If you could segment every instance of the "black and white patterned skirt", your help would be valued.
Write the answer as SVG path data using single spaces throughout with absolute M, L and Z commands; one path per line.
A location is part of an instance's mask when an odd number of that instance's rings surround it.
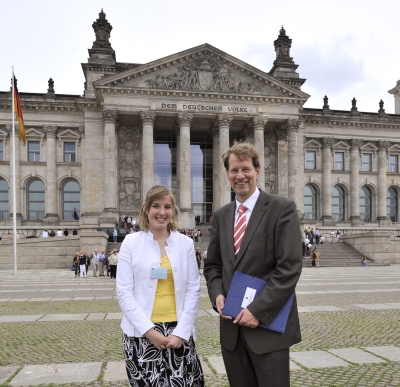
M 183 341 L 181 348 L 176 349 L 170 348 L 163 350 L 158 350 L 146 337 L 129 337 L 123 334 L 123 347 L 126 369 L 130 386 L 133 387 L 204 387 L 206 386 L 202 369 L 195 347 L 192 336 L 188 341 Z M 155 323 L 155 329 L 166 337 L 172 333 L 177 324 L 176 322 L 168 322 L 166 323 Z

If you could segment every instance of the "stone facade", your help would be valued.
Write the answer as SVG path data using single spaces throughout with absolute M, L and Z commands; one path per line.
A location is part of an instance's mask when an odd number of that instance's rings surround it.
M 144 64 L 119 63 L 110 42 L 111 26 L 102 10 L 93 26 L 96 39 L 82 68 L 86 79 L 83 95 L 60 95 L 55 92 L 55 82 L 50 78 L 46 94 L 20 92 L 28 145 L 16 140 L 16 204 L 19 227 L 50 225 L 91 230 L 117 222 L 121 214 L 137 215 L 147 190 L 156 183 L 165 181 L 157 171 L 167 167 L 169 175 L 165 178 L 177 197 L 180 210 L 180 227 L 193 228 L 196 208 L 205 208 L 203 221 L 207 222 L 212 212 L 232 200 L 221 157 L 233 141 L 244 139 L 254 144 L 260 153 L 262 172 L 257 185 L 268 192 L 289 197 L 297 203 L 300 220 L 305 224 L 332 226 L 398 227 L 398 205 L 394 216 L 388 221 L 386 201 L 387 189 L 392 187 L 398 200 L 400 192 L 400 177 L 398 164 L 400 156 L 400 114 L 386 114 L 382 102 L 376 113 L 359 112 L 354 99 L 348 112 L 331 110 L 326 96 L 322 109 L 302 108 L 309 96 L 300 89 L 305 81 L 296 71 L 298 66 L 290 55 L 291 41 L 282 27 L 275 43 L 276 59 L 270 72 L 266 73 L 210 45 L 205 44 Z M 5 181 L 8 188 L 2 192 L 3 204 L 8 202 L 8 209 L 0 219 L 0 230 L 8 230 L 12 221 L 11 131 L 11 93 L 0 91 L 0 138 L 2 149 L 0 164 L 0 182 Z M 360 210 L 360 205 L 367 199 L 359 195 L 363 186 L 370 192 L 368 220 Z M 203 164 L 198 169 L 200 178 L 194 174 L 196 160 L 193 145 L 202 152 Z M 30 185 L 36 181 L 43 183 L 44 200 L 33 200 L 38 194 Z M 158 150 L 157 144 L 166 145 L 168 166 Z M 305 199 L 304 186 L 311 187 L 315 195 Z M 78 189 L 70 192 L 65 188 L 68 182 L 77 183 Z M 343 197 L 334 197 L 331 190 L 338 186 Z M 79 217 L 71 214 L 71 206 L 75 203 Z M 390 91 L 398 97 L 398 87 Z M 365 161 L 370 155 L 370 165 Z

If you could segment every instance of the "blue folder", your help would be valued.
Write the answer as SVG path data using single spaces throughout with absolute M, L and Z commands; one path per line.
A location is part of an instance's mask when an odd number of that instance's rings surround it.
M 244 299 L 247 288 L 255 289 L 256 291 L 254 298 L 255 300 L 267 284 L 266 280 L 261 279 L 236 271 L 234 274 L 222 313 L 227 316 L 234 318 L 238 315 L 243 308 L 241 305 Z M 259 326 L 260 327 L 275 331 L 280 333 L 284 333 L 295 293 L 293 292 L 282 308 L 272 321 L 267 325 L 260 323 Z

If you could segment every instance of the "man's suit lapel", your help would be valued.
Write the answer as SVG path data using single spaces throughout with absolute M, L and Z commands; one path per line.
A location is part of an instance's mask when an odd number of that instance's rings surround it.
M 242 257 L 251 239 L 266 211 L 267 211 L 269 199 L 267 194 L 260 190 L 260 195 L 253 210 L 249 221 L 247 225 L 246 229 L 241 245 L 238 255 L 235 261 L 235 267 Z M 233 245 L 233 236 L 232 238 L 232 247 Z
M 234 222 L 235 216 L 236 202 L 234 201 L 230 204 L 229 208 L 225 214 L 225 224 L 226 230 L 227 242 L 229 257 L 232 261 L 233 263 L 235 262 L 234 245 L 233 239 L 234 233 Z

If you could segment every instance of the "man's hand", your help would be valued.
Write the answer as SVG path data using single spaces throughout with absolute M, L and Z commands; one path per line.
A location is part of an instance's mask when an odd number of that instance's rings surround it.
M 167 345 L 167 348 L 172 348 L 177 349 L 181 347 L 183 343 L 183 339 L 182 339 L 179 337 L 173 335 L 169 335 L 168 337 L 169 341 Z
M 215 303 L 218 311 L 221 317 L 225 319 L 232 319 L 232 317 L 223 315 L 222 312 L 223 306 L 224 308 L 225 301 L 225 297 L 222 295 L 218 295 L 215 300 Z
M 153 328 L 149 330 L 143 335 L 159 350 L 163 350 L 167 348 L 170 339 L 164 336 L 159 332 L 155 330 Z
M 240 312 L 233 322 L 233 323 L 237 323 L 240 325 L 245 326 L 251 328 L 256 328 L 259 324 L 259 320 L 246 308 Z

